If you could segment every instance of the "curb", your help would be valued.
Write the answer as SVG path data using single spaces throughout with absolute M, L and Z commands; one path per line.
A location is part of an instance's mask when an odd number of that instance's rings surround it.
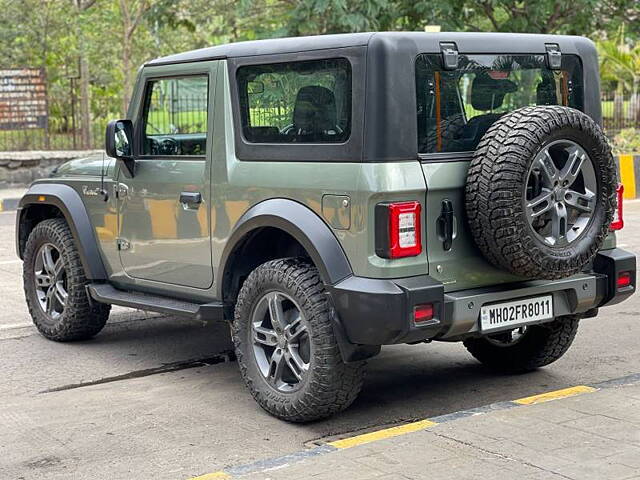
M 580 385 L 522 398 L 509 401 L 505 401 L 465 410 L 373 431 L 323 443 L 319 442 L 317 446 L 282 456 L 263 460 L 247 464 L 234 466 L 198 476 L 189 478 L 188 480 L 232 480 L 249 474 L 265 472 L 271 470 L 283 468 L 307 459 L 401 435 L 430 428 L 437 425 L 472 416 L 482 415 L 495 411 L 524 407 L 565 398 L 597 392 L 601 390 L 631 385 L 640 384 L 640 373 L 588 385 Z
M 20 201 L 20 198 L 8 198 L 4 199 L 0 199 L 0 212 L 4 212 L 15 211 L 17 208 Z

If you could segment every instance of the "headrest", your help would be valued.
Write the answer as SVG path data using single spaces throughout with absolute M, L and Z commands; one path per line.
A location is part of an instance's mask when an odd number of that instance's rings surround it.
M 471 91 L 471 104 L 475 110 L 487 111 L 498 108 L 502 105 L 504 98 L 506 94 L 516 92 L 518 88 L 515 83 L 507 79 L 497 79 L 491 78 L 486 72 L 477 73 L 473 81 Z
M 320 86 L 305 86 L 298 91 L 293 115 L 293 122 L 295 129 L 300 131 L 304 134 L 320 134 L 326 131 L 335 129 L 337 121 L 336 104 L 333 92 L 327 88 Z

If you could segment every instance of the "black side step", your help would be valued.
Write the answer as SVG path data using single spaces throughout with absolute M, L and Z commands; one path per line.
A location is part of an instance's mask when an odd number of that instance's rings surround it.
M 224 319 L 224 306 L 222 302 L 215 302 L 203 304 L 193 303 L 172 298 L 138 292 L 130 292 L 117 289 L 109 284 L 104 284 L 95 283 L 87 285 L 87 290 L 91 298 L 99 302 L 150 311 L 189 317 L 204 321 L 216 321 Z

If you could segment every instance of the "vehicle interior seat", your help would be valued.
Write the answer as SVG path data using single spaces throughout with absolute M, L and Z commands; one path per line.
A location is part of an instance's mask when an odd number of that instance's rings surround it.
M 318 141 L 329 140 L 340 132 L 337 126 L 337 116 L 336 103 L 334 94 L 329 88 L 313 85 L 301 87 L 298 92 L 296 98 L 293 115 L 293 123 L 292 128 L 288 129 L 288 134 L 298 137 L 304 137 L 305 142 L 312 141 Z

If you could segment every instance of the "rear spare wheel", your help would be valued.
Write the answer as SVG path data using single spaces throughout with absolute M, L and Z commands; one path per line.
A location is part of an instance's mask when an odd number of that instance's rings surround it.
M 616 172 L 610 148 L 600 127 L 587 115 L 575 109 L 557 106 L 524 107 L 505 115 L 493 124 L 483 137 L 472 159 L 468 173 L 466 189 L 466 210 L 471 232 L 480 250 L 492 264 L 524 277 L 554 279 L 566 277 L 579 272 L 596 254 L 607 234 L 615 206 Z

